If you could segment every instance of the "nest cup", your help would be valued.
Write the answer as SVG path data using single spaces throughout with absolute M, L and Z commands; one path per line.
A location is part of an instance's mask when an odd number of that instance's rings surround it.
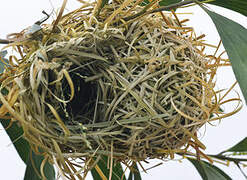
M 62 17 L 51 33 L 52 25 L 44 25 L 41 31 L 13 45 L 19 48 L 21 58 L 18 62 L 18 66 L 7 67 L 2 76 L 2 88 L 9 90 L 5 98 L 1 94 L 2 108 L 2 115 L 9 113 L 13 120 L 17 120 L 23 128 L 25 137 L 35 149 L 40 146 L 49 156 L 54 156 L 59 159 L 74 157 L 92 157 L 100 155 L 111 156 L 121 161 L 131 160 L 140 161 L 149 158 L 164 158 L 173 157 L 174 153 L 187 151 L 186 145 L 193 139 L 196 144 L 203 147 L 197 139 L 195 134 L 202 125 L 209 121 L 212 114 L 218 111 L 213 82 L 208 80 L 210 75 L 206 57 L 198 48 L 203 46 L 201 42 L 191 35 L 193 31 L 185 27 L 176 19 L 158 14 L 149 14 L 126 22 L 123 18 L 138 13 L 141 7 L 128 5 L 113 18 L 109 19 L 120 6 L 115 2 L 105 6 L 99 14 L 95 13 L 96 4 L 89 4 Z

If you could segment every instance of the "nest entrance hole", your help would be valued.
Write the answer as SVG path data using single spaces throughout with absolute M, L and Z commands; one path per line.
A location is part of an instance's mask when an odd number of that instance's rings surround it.
M 95 104 L 96 105 L 98 87 L 97 82 L 92 81 L 86 82 L 84 78 L 83 77 L 89 74 L 84 69 L 80 70 L 77 70 L 70 73 L 70 75 L 74 85 L 74 89 L 75 93 L 73 99 L 69 102 L 66 105 L 64 111 L 68 112 L 67 113 L 67 117 L 69 114 L 69 117 L 65 118 L 69 121 L 80 121 L 78 122 L 85 124 L 91 124 L 94 117 Z M 64 95 L 65 99 L 69 99 L 70 95 L 71 95 L 70 88 L 66 80 L 65 79 L 62 83 L 62 91 Z

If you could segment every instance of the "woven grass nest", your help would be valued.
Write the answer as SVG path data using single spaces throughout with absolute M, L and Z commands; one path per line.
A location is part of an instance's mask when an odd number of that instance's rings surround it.
M 222 113 L 219 109 L 220 102 L 214 89 L 215 83 L 213 79 L 221 60 L 204 54 L 205 45 L 201 39 L 194 36 L 193 29 L 185 27 L 182 21 L 178 20 L 174 12 L 174 17 L 158 13 L 154 14 L 147 14 L 130 20 L 126 18 L 140 12 L 143 7 L 135 4 L 121 5 L 114 1 L 106 6 L 99 12 L 98 3 L 91 3 L 85 4 L 80 8 L 61 17 L 51 24 L 42 25 L 42 29 L 34 34 L 28 34 L 28 29 L 11 36 L 15 41 L 9 45 L 19 52 L 20 58 L 10 56 L 8 65 L 1 76 L 1 90 L 6 89 L 8 94 L 1 93 L 0 98 L 2 105 L 0 111 L 1 116 L 18 122 L 23 128 L 25 137 L 36 151 L 39 146 L 53 162 L 53 157 L 60 160 L 79 157 L 87 159 L 101 155 L 105 155 L 113 157 L 121 162 L 134 161 L 140 161 L 153 158 L 161 159 L 170 157 L 179 152 L 186 152 L 189 145 L 204 148 L 203 144 L 197 139 L 196 132 L 206 123 L 210 121 L 220 119 Z M 215 113 L 219 116 L 211 116 Z

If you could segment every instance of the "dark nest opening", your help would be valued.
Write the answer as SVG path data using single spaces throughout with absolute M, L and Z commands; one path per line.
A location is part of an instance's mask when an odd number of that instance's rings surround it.
M 71 67 L 71 71 L 70 75 L 74 85 L 74 88 L 75 92 L 74 97 L 71 101 L 66 104 L 66 107 L 63 107 L 63 104 L 61 104 L 61 112 L 64 111 L 64 116 L 62 116 L 66 124 L 73 123 L 73 121 L 79 122 L 84 124 L 88 124 L 93 123 L 94 111 L 97 102 L 96 101 L 97 93 L 99 86 L 94 82 L 87 82 L 81 77 L 86 75 L 88 76 L 85 69 L 72 71 L 74 70 Z M 65 80 L 63 80 L 62 85 L 62 94 L 64 94 L 65 99 L 69 99 L 70 93 L 71 95 L 70 88 Z

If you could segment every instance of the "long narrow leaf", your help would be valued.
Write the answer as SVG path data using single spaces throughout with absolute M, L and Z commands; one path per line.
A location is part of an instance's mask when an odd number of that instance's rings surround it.
M 159 5 L 161 6 L 165 6 L 177 3 L 181 1 L 182 0 L 164 0 L 160 1 Z
M 232 147 L 225 151 L 223 152 L 247 152 L 247 137 L 245 138 L 241 141 Z
M 247 1 L 245 0 L 214 0 L 216 1 L 212 1 L 208 3 L 219 6 L 235 11 L 240 13 L 246 16 L 247 16 Z
M 0 72 L 1 74 L 4 70 L 4 68 L 8 62 L 8 61 L 5 57 L 7 54 L 7 50 L 3 50 L 5 51 L 0 51 Z
M 132 170 L 129 175 L 128 180 L 141 180 L 142 179 L 141 176 L 140 172 L 136 163 L 135 163 Z
M 247 103 L 247 48 L 247 29 L 242 26 L 239 24 L 227 18 L 209 10 L 205 7 L 201 6 L 207 13 L 210 16 L 214 23 L 217 29 L 223 43 L 225 50 L 226 50 L 231 62 L 233 69 L 234 73 L 239 84 L 246 101 Z
M 107 156 L 102 156 L 100 160 L 99 160 L 97 164 L 97 168 L 93 168 L 91 171 L 91 173 L 94 179 L 96 180 L 104 178 L 101 176 L 103 176 L 107 179 L 109 179 L 110 175 L 110 168 L 107 166 L 108 158 Z M 123 169 L 120 163 L 114 163 L 112 170 L 112 180 L 121 180 L 122 176 L 123 176 L 123 180 L 126 180 Z M 104 174 L 101 174 L 102 173 Z
M 201 176 L 203 180 L 233 180 L 227 174 L 217 167 L 205 161 L 199 161 L 195 159 L 189 158 L 188 159 L 196 168 Z
M 8 135 L 13 143 L 13 144 L 17 151 L 21 159 L 27 164 L 29 157 L 29 152 L 30 148 L 29 144 L 22 136 L 23 132 L 22 128 L 18 126 L 16 122 L 14 122 L 10 127 L 10 120 L 0 119 L 0 121 L 4 128 L 5 128 Z
M 35 180 L 39 180 L 43 178 L 37 174 L 40 174 L 40 167 L 44 157 L 32 153 L 32 156 L 30 156 L 30 146 L 28 142 L 23 138 L 23 129 L 19 126 L 18 126 L 17 122 L 13 122 L 12 125 L 10 120 L 0 119 L 1 124 L 2 124 L 16 149 L 20 157 L 24 162 L 27 165 L 24 179 L 27 180 L 31 180 L 29 179 Z M 54 167 L 50 164 L 47 161 L 44 166 L 44 173 L 47 179 L 51 180 L 55 179 L 55 174 Z M 8 60 L 4 57 L 7 55 L 7 51 L 0 51 L 0 73 L 4 72 L 4 67 L 8 64 Z M 3 89 L 3 94 L 8 94 L 7 90 Z M 34 164 L 35 168 L 33 166 Z
M 37 173 L 35 170 L 32 165 L 34 164 L 36 169 L 39 173 L 41 162 L 45 159 L 41 156 L 34 154 L 32 154 L 33 164 L 30 158 L 30 147 L 28 142 L 22 137 L 23 133 L 23 132 L 22 128 L 18 126 L 16 122 L 14 122 L 10 127 L 10 120 L 0 119 L 0 121 L 3 126 L 6 130 L 6 131 L 18 153 L 20 157 L 24 162 L 27 165 L 25 175 L 25 180 L 30 180 L 30 179 L 34 180 L 38 180 L 42 179 L 37 175 Z M 44 167 L 44 173 L 46 176 L 48 180 L 52 180 L 55 179 L 55 172 L 53 166 L 46 162 L 45 166 Z
M 25 173 L 24 180 L 41 180 L 43 179 L 40 170 L 41 165 L 44 159 L 44 157 L 40 155 L 38 155 L 33 152 L 32 151 L 32 155 L 28 160 L 28 161 Z M 50 163 L 46 162 L 43 169 L 44 173 L 45 176 L 47 180 L 55 180 L 55 173 L 54 168 Z
M 159 5 L 162 6 L 166 6 L 174 4 L 183 1 L 181 0 L 163 0 L 159 2 Z M 142 0 L 144 1 L 140 4 L 143 6 L 145 6 L 151 2 L 153 1 L 149 0 Z

